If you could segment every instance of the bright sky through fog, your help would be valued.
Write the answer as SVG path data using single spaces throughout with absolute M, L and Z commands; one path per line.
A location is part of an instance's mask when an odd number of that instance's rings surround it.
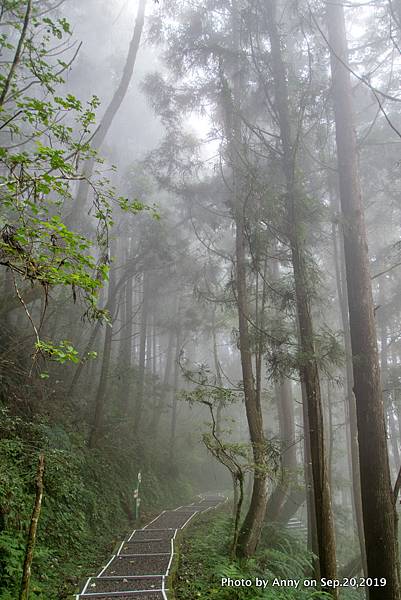
M 138 4 L 137 0 L 113 0 L 111 13 L 112 13 L 109 33 L 111 43 L 123 58 L 132 33 L 132 24 L 134 20 Z M 358 46 L 364 38 L 372 13 L 378 7 L 360 0 L 347 0 L 346 4 L 347 20 L 347 32 L 350 48 Z M 207 141 L 211 128 L 211 122 L 207 115 L 201 115 L 194 113 L 187 119 L 188 130 L 202 140 L 202 157 L 212 165 L 218 152 L 219 144 L 218 140 Z M 151 72 L 161 67 L 156 62 L 147 64 L 147 71 Z M 361 76 L 367 75 L 357 65 L 354 70 Z M 152 11 L 153 3 L 148 6 L 148 11 Z M 134 77 L 135 85 L 139 83 Z M 154 56 L 158 56 L 156 51 Z

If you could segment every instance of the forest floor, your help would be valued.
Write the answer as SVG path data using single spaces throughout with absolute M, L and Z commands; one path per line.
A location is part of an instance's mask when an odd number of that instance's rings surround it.
M 168 583 L 174 556 L 176 552 L 176 544 L 177 534 L 188 525 L 195 516 L 207 512 L 223 503 L 225 496 L 205 494 L 196 502 L 170 510 L 164 511 L 141 529 L 134 530 L 119 546 L 108 562 L 95 577 L 89 577 L 80 593 L 76 596 L 76 600 L 126 600 L 131 597 L 143 600 L 165 600 L 170 599 Z
M 304 532 L 292 530 L 287 527 L 269 524 L 265 525 L 256 555 L 247 561 L 230 558 L 230 549 L 232 534 L 232 522 L 230 508 L 227 504 L 214 516 L 212 528 L 206 516 L 201 516 L 185 533 L 180 547 L 178 563 L 174 575 L 172 600 L 254 600 L 258 599 L 271 600 L 333 600 L 331 596 L 320 591 L 317 586 L 308 588 L 303 582 L 310 579 L 313 555 L 307 551 Z M 342 589 L 341 600 L 362 600 L 364 596 L 362 590 Z M 262 581 L 269 583 L 264 588 Z

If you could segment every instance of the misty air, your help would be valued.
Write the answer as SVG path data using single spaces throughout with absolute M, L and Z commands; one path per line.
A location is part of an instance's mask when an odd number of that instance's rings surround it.
M 401 0 L 0 0 L 0 600 L 401 600 L 400 548 L 401 444 Z

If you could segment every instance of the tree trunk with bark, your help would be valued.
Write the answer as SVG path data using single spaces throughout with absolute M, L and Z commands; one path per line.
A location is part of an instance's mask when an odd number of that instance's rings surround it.
M 142 417 L 145 387 L 145 372 L 147 348 L 148 320 L 149 314 L 150 288 L 150 274 L 144 271 L 142 286 L 142 302 L 139 347 L 139 363 L 138 367 L 139 371 L 138 382 L 138 387 L 135 401 L 134 424 L 134 433 L 138 432 Z
M 374 578 L 386 577 L 386 588 L 369 588 L 369 600 L 400 600 L 396 519 L 389 465 L 375 322 L 366 233 L 359 175 L 353 112 L 350 74 L 347 66 L 348 54 L 343 5 L 327 2 L 326 7 L 331 57 L 332 87 L 336 127 L 336 136 L 340 193 L 342 216 L 349 313 L 358 435 L 363 516 L 368 576 Z
M 222 376 L 221 367 L 218 354 L 217 341 L 216 318 L 216 309 L 217 308 L 213 307 L 211 328 L 212 330 L 213 356 L 214 362 L 214 366 L 216 377 L 216 384 L 219 388 L 223 388 L 223 383 Z M 224 406 L 223 400 L 219 400 L 216 412 L 216 434 L 218 438 L 221 431 L 221 417 Z
M 320 579 L 320 568 L 318 556 L 319 552 L 317 532 L 316 513 L 314 490 L 313 473 L 311 455 L 308 409 L 307 395 L 305 385 L 302 381 L 301 384 L 302 404 L 303 418 L 304 440 L 304 475 L 306 491 L 307 525 L 307 547 L 309 551 L 313 553 L 314 557 L 312 564 L 312 574 L 316 579 Z
M 146 0 L 139 0 L 133 35 L 130 44 L 122 76 L 119 84 L 98 126 L 91 142 L 91 148 L 98 151 L 105 139 L 115 117 L 127 93 L 134 69 L 143 29 L 145 16 Z M 77 195 L 77 200 L 81 210 L 85 205 L 87 199 L 89 188 L 89 181 L 92 175 L 95 164 L 95 160 L 90 158 L 86 163 L 84 171 L 84 176 L 79 185 Z
M 380 360 L 382 389 L 385 414 L 387 418 L 387 436 L 390 442 L 389 447 L 391 450 L 393 461 L 393 470 L 394 478 L 396 477 L 400 467 L 400 456 L 398 444 L 398 432 L 396 426 L 394 414 L 394 407 L 391 393 L 389 389 L 388 356 L 388 346 L 387 325 L 385 311 L 385 296 L 382 284 L 380 284 L 380 300 L 379 319 L 380 341 Z
M 303 356 L 300 368 L 301 381 L 305 387 L 308 409 L 310 447 L 313 478 L 317 539 L 320 571 L 321 577 L 333 579 L 337 574 L 334 525 L 332 513 L 328 471 L 324 439 L 324 426 L 319 373 L 315 356 L 314 337 L 309 296 L 310 285 L 303 242 L 302 219 L 297 206 L 303 201 L 296 180 L 296 165 L 289 106 L 289 98 L 285 66 L 282 56 L 281 43 L 276 20 L 276 2 L 272 0 L 266 5 L 267 23 L 271 46 L 271 55 L 275 94 L 275 108 L 278 119 L 283 152 L 283 168 L 286 184 L 286 213 L 294 276 L 296 305 L 298 320 L 300 348 Z M 338 596 L 337 590 L 328 587 L 326 591 L 334 597 Z
M 82 373 L 87 363 L 86 356 L 87 358 L 88 353 L 92 351 L 96 338 L 101 328 L 101 322 L 97 321 L 91 332 L 90 337 L 85 347 L 85 351 L 83 353 L 83 359 L 81 359 L 77 366 L 67 392 L 67 396 L 70 400 L 74 396 L 75 390 Z
M 269 521 L 276 521 L 281 520 L 281 515 L 287 499 L 291 491 L 291 478 L 295 476 L 297 465 L 294 416 L 291 383 L 288 379 L 283 379 L 275 385 L 275 394 L 278 411 L 279 420 L 279 436 L 282 443 L 281 465 L 282 473 L 280 480 L 269 499 L 267 507 L 267 514 Z
M 178 326 L 176 333 L 176 348 L 174 366 L 173 386 L 172 393 L 173 394 L 172 399 L 171 428 L 170 426 L 170 445 L 169 450 L 170 456 L 170 460 L 173 461 L 175 456 L 176 444 L 177 416 L 178 402 L 177 398 L 178 388 L 179 366 L 180 354 L 181 349 L 180 344 L 181 332 Z
M 133 279 L 129 278 L 122 293 L 124 298 L 123 309 L 123 326 L 120 332 L 121 339 L 120 346 L 120 357 L 119 364 L 122 370 L 121 375 L 122 382 L 121 397 L 121 406 L 123 415 L 132 415 L 132 403 L 131 399 L 132 379 L 132 349 L 133 327 Z M 130 260 L 129 253 L 126 258 Z
M 166 399 L 168 399 L 170 392 L 170 382 L 173 359 L 173 357 L 175 330 L 172 328 L 169 333 L 168 338 L 168 344 L 166 352 L 166 360 L 164 369 L 163 384 L 158 401 L 154 407 L 151 422 L 149 429 L 149 433 L 152 437 L 157 438 L 163 408 L 167 403 Z
M 353 512 L 359 543 L 364 574 L 367 575 L 367 568 L 362 509 L 358 440 L 355 396 L 353 390 L 353 378 L 352 355 L 348 307 L 348 297 L 345 268 L 343 235 L 341 231 L 333 222 L 332 233 L 337 291 L 344 339 L 346 380 L 345 406 L 347 446 L 350 476 L 352 481 L 351 493 L 352 493 Z M 331 198 L 332 206 L 337 214 L 340 208 L 332 191 Z M 335 216 L 336 221 L 339 216 Z
M 239 325 L 240 350 L 246 411 L 255 466 L 251 502 L 238 537 L 237 552 L 238 556 L 248 557 L 253 555 L 259 541 L 265 515 L 267 503 L 267 468 L 266 451 L 261 406 L 256 394 L 252 363 L 252 356 L 248 321 L 249 317 L 246 266 L 246 239 L 243 206 L 236 213 L 236 283 Z
M 43 481 L 45 465 L 45 458 L 42 452 L 39 457 L 36 479 L 36 491 L 34 507 L 31 518 L 23 568 L 23 572 L 19 596 L 19 600 L 29 600 L 29 590 L 31 574 L 31 568 L 36 540 L 36 536 L 43 495 Z
M 111 267 L 109 277 L 108 297 L 107 304 L 110 312 L 111 324 L 107 323 L 105 333 L 100 376 L 96 394 L 93 420 L 88 443 L 89 448 L 93 448 L 97 446 L 101 437 L 104 423 L 104 417 L 106 397 L 111 358 L 112 346 L 112 324 L 114 319 L 116 290 L 115 287 L 116 280 L 115 269 Z
M 249 315 L 247 279 L 247 243 L 244 192 L 241 188 L 241 164 L 240 160 L 241 146 L 241 124 L 240 120 L 241 94 L 241 68 L 237 60 L 240 50 L 240 38 L 239 34 L 240 14 L 237 0 L 232 0 L 231 11 L 233 42 L 231 46 L 236 63 L 234 70 L 230 64 L 232 87 L 232 92 L 229 88 L 228 80 L 220 66 L 220 75 L 223 92 L 222 106 L 225 117 L 225 132 L 228 143 L 228 157 L 232 173 L 231 204 L 236 229 L 235 238 L 235 287 L 238 313 L 239 333 L 239 344 L 242 372 L 245 407 L 254 462 L 252 494 L 249 507 L 238 536 L 236 554 L 240 557 L 249 557 L 254 554 L 260 538 L 265 516 L 267 501 L 267 457 L 260 398 L 256 392 L 252 361 L 252 352 L 249 328 Z
M 294 515 L 305 500 L 305 492 L 295 487 L 298 468 L 295 435 L 294 403 L 292 396 L 292 388 L 291 381 L 283 376 L 280 381 L 275 384 L 275 397 L 278 411 L 279 437 L 283 445 L 281 460 L 282 473 L 281 478 L 269 499 L 266 513 L 269 521 L 277 521 L 284 524 Z M 273 260 L 270 267 L 272 284 L 276 284 L 279 280 L 279 260 Z M 267 278 L 267 270 L 265 267 L 263 280 L 265 285 Z M 276 309 L 276 317 L 279 321 L 281 317 L 280 311 Z M 274 242 L 274 253 L 278 253 L 277 242 Z

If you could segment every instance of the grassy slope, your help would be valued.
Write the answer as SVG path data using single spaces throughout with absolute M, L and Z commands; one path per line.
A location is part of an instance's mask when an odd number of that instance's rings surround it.
M 139 464 L 143 471 L 142 496 L 143 520 L 147 521 L 155 512 L 169 504 L 173 505 L 191 496 L 191 490 L 177 481 L 169 482 L 155 464 L 144 469 L 142 460 L 136 463 L 132 449 L 118 450 L 89 451 L 81 437 L 62 428 L 40 423 L 33 424 L 8 415 L 0 408 L 0 600 L 14 600 L 18 596 L 27 532 L 35 495 L 34 480 L 39 449 L 44 449 L 46 458 L 45 479 L 45 492 L 39 524 L 31 587 L 31 597 L 37 600 L 61 600 L 72 596 L 81 578 L 97 571 L 120 537 L 133 527 L 129 514 L 133 507 L 133 491 Z
M 268 586 L 264 591 L 255 587 L 221 587 L 221 577 L 229 577 L 233 579 L 250 579 L 254 581 L 256 576 L 272 581 L 275 577 L 286 579 L 304 579 L 304 573 L 310 571 L 311 559 L 302 541 L 285 530 L 267 526 L 264 531 L 262 542 L 255 558 L 248 561 L 232 561 L 227 557 L 230 537 L 230 517 L 227 513 L 221 511 L 213 516 L 205 514 L 189 529 L 181 545 L 178 564 L 173 581 L 175 600 L 213 599 L 218 600 L 253 600 L 259 598 L 271 600 L 322 600 L 330 597 L 314 589 L 308 589 L 300 585 L 298 589 L 274 587 Z M 340 595 L 343 599 L 352 600 L 362 597 L 353 591 L 347 590 Z

